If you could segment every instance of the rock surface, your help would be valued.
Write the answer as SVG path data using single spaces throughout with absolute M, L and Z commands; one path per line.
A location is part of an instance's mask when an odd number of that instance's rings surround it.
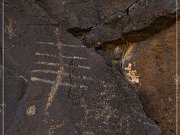
M 128 42 L 135 42 L 140 41 L 152 36 L 161 30 L 172 24 L 175 20 L 175 1 L 161 0 L 157 3 L 152 0 L 133 0 L 129 1 L 121 0 L 102 1 L 92 0 L 80 0 L 76 1 L 70 0 L 65 1 L 61 0 L 27 0 L 5 0 L 5 89 L 7 89 L 5 96 L 6 111 L 5 116 L 5 134 L 8 135 L 20 134 L 25 135 L 77 135 L 161 135 L 161 130 L 152 120 L 148 118 L 144 112 L 143 107 L 137 95 L 135 88 L 125 77 L 122 72 L 109 65 L 103 56 L 99 55 L 93 47 L 97 49 L 102 49 L 108 46 L 111 48 L 118 45 L 122 46 Z M 147 116 L 153 116 L 154 112 L 151 113 Z M 137 60 L 141 53 L 137 53 Z M 124 58 L 125 64 L 129 61 Z M 128 46 L 123 54 L 127 52 Z M 166 22 L 162 26 L 162 21 Z M 119 62 L 122 58 L 117 58 Z M 134 81 L 138 81 L 136 77 Z
M 110 0 L 112 1 L 106 0 L 107 1 L 101 0 L 79 0 L 75 2 L 70 0 L 66 1 L 60 0 L 54 0 L 53 2 L 50 0 L 38 0 L 37 3 L 46 9 L 49 14 L 53 17 L 59 22 L 63 22 L 63 23 L 67 30 L 75 36 L 77 36 L 81 39 L 84 44 L 90 47 L 95 47 L 102 46 L 108 42 L 114 41 L 118 40 L 119 43 L 124 43 L 126 39 L 131 42 L 135 42 L 140 41 L 152 36 L 161 30 L 172 24 L 175 20 L 176 6 L 176 1 L 174 0 L 168 1 L 170 0 L 159 0 L 157 3 L 153 0 L 133 0 L 129 1 L 121 0 Z
M 145 41 L 139 42 L 134 44 L 130 47 L 128 52 L 123 59 L 123 67 L 124 71 L 127 76 L 132 82 L 137 84 L 138 90 L 142 98 L 142 99 L 146 114 L 151 118 L 153 118 L 160 126 L 163 131 L 168 135 L 174 135 L 176 132 L 176 86 L 176 46 L 176 24 L 167 29 L 157 34 L 153 37 Z M 179 50 L 180 52 L 180 47 Z

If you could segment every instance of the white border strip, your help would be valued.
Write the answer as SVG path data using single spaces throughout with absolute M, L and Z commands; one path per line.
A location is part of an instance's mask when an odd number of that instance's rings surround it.
M 4 109 L 5 105 L 4 98 L 4 0 L 2 0 L 2 135 L 4 135 Z
M 178 66 L 178 35 L 179 37 L 178 33 L 179 34 L 178 30 L 179 32 L 178 19 L 178 0 L 176 0 L 176 135 L 178 135 L 179 131 L 179 126 L 178 128 L 179 124 L 179 108 L 178 103 L 179 105 L 178 101 L 179 103 L 179 81 Z

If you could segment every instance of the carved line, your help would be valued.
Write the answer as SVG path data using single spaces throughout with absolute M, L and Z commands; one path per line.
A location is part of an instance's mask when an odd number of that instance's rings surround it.
M 62 47 L 66 47 L 75 48 L 87 48 L 85 46 L 81 46 L 73 45 L 67 45 L 63 44 Z
M 37 56 L 44 56 L 57 58 L 57 56 L 55 55 L 45 53 L 41 53 L 37 52 L 34 54 Z
M 38 82 L 47 83 L 52 85 L 53 83 L 53 81 L 48 80 L 35 77 L 31 77 L 31 81 Z
M 66 72 L 62 74 L 65 76 L 70 76 L 71 74 L 71 77 L 84 80 L 92 81 L 94 80 L 90 77 L 82 76 L 78 76 L 73 74 L 67 73 Z
M 72 59 L 74 59 L 85 60 L 87 59 L 83 57 L 73 56 L 75 57 L 63 56 L 63 58 Z
M 78 48 L 87 48 L 85 46 L 71 45 L 66 45 L 59 42 L 61 45 L 61 47 L 65 47 Z M 53 45 L 55 43 L 51 42 L 37 42 L 38 45 Z
M 82 69 L 92 69 L 90 67 L 84 66 L 79 65 L 75 66 L 72 65 L 70 66 L 66 64 L 63 65 L 66 67 L 70 67 Z
M 37 44 L 49 45 L 53 45 L 55 43 L 51 42 L 37 42 Z
M 48 70 L 33 70 L 30 72 L 35 73 L 45 73 L 58 74 L 58 71 Z
M 35 62 L 35 64 L 43 65 L 54 66 L 59 66 L 59 63 L 54 63 L 48 62 L 38 61 L 40 62 Z
M 83 88 L 87 89 L 89 87 L 85 85 L 79 85 L 67 83 L 60 83 L 60 86 L 64 86 L 74 88 Z
M 90 81 L 94 81 L 93 80 L 91 77 L 81 76 L 83 77 L 79 76 L 72 75 L 70 76 L 74 78 L 81 79 Z
M 48 114 L 48 110 L 52 103 L 55 95 L 56 95 L 57 91 L 58 91 L 59 85 L 62 81 L 62 76 L 63 78 L 62 74 L 64 71 L 63 65 L 62 52 L 63 54 L 62 49 L 61 45 L 62 47 L 62 45 L 59 41 L 59 32 L 58 34 L 59 29 L 57 28 L 56 27 L 55 34 L 57 40 L 57 44 L 56 42 L 55 47 L 56 45 L 59 51 L 59 64 L 58 64 L 60 67 L 59 71 L 56 73 L 58 73 L 57 77 L 54 82 L 54 83 L 51 88 L 51 90 L 49 94 L 48 99 L 45 110 L 45 114 Z
M 57 43 L 56 44 L 52 42 L 37 42 L 37 44 L 44 45 L 54 45 L 58 48 L 59 52 L 59 54 L 58 56 L 45 53 L 38 53 L 38 51 L 35 55 L 41 56 L 58 57 L 59 59 L 59 63 L 53 63 L 40 61 L 35 63 L 35 64 L 48 65 L 55 66 L 59 66 L 59 70 L 58 71 L 44 70 L 35 70 L 31 72 L 37 73 L 35 72 L 53 73 L 57 74 L 55 81 L 53 81 L 42 79 L 35 77 L 31 77 L 32 82 L 33 81 L 37 81 L 41 82 L 48 83 L 52 84 L 51 90 L 49 94 L 48 95 L 48 100 L 46 104 L 45 113 L 46 114 L 48 115 L 48 110 L 51 105 L 53 101 L 54 97 L 56 94 L 58 90 L 59 86 L 63 86 L 77 88 L 82 88 L 86 89 L 89 87 L 85 85 L 78 85 L 67 83 L 62 83 L 62 81 L 63 75 L 67 75 L 69 73 L 64 73 L 64 66 L 67 67 L 69 67 L 69 65 L 63 63 L 63 58 L 72 59 L 86 60 L 86 58 L 75 56 L 73 57 L 63 56 L 62 48 L 64 47 L 79 48 L 85 48 L 85 46 L 69 45 L 65 45 L 60 42 L 59 41 L 59 37 L 58 30 L 59 32 L 58 28 L 56 28 L 55 33 L 57 41 Z M 78 65 L 76 66 L 78 67 L 74 66 L 74 68 L 86 69 L 90 69 L 90 67 Z M 83 75 L 83 79 L 87 79 L 92 80 L 92 78 L 88 78 L 84 76 Z
M 58 73 L 57 77 L 53 84 L 51 88 L 51 90 L 48 97 L 48 102 L 47 102 L 45 111 L 46 113 L 49 107 L 50 107 L 55 95 L 56 95 L 57 91 L 58 91 L 59 85 L 62 79 L 61 72 L 62 74 L 62 70 L 59 70 Z
M 84 85 L 79 85 L 79 86 L 74 84 L 66 83 L 57 83 L 57 85 L 55 81 L 53 81 L 49 80 L 35 77 L 31 77 L 31 81 L 38 82 L 47 83 L 53 85 L 52 87 L 53 89 L 56 88 L 58 89 L 59 86 L 62 86 L 74 88 L 81 88 L 88 89 L 88 86 Z M 50 99 L 47 101 L 51 101 L 52 97 L 54 97 L 55 94 L 51 94 L 53 93 L 49 94 L 50 95 Z M 45 106 L 48 107 L 50 106 L 50 102 L 48 105 Z

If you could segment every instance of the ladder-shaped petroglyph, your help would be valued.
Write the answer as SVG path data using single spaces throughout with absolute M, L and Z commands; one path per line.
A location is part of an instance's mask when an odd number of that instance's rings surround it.
M 57 28 L 55 33 L 56 37 L 56 42 L 37 42 L 36 44 L 38 48 L 38 52 L 35 52 L 34 56 L 36 59 L 33 66 L 34 66 L 32 71 L 31 72 L 31 81 L 40 83 L 44 84 L 48 84 L 51 85 L 51 89 L 48 95 L 47 103 L 46 103 L 44 111 L 45 111 L 45 115 L 48 116 L 48 110 L 50 107 L 56 94 L 57 94 L 60 85 L 61 86 L 68 87 L 72 90 L 73 89 L 83 89 L 87 90 L 89 86 L 80 84 L 80 81 L 78 82 L 67 82 L 63 81 L 63 78 L 66 77 L 74 78 L 74 80 L 81 80 L 93 81 L 93 79 L 84 75 L 75 75 L 64 70 L 66 68 L 70 68 L 74 70 L 78 69 L 82 70 L 83 69 L 87 70 L 91 69 L 90 67 L 81 65 L 65 64 L 68 63 L 63 61 L 71 60 L 69 61 L 76 60 L 85 61 L 88 59 L 87 58 L 80 56 L 67 56 L 63 55 L 63 48 L 68 48 L 72 50 L 74 48 L 79 48 L 84 49 L 85 47 L 86 46 L 66 45 L 64 44 L 59 41 L 59 37 L 58 30 Z M 47 48 L 45 47 L 50 47 L 51 51 L 41 51 L 41 48 Z M 51 75 L 55 78 L 53 79 L 49 79 L 47 75 Z M 40 76 L 39 74 L 43 75 L 45 76 L 38 77 Z M 52 51 L 54 49 L 56 51 Z

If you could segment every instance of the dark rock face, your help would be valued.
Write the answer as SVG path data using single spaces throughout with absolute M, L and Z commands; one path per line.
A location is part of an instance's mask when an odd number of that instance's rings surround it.
M 169 19 L 168 26 L 174 19 L 175 8 L 173 2 L 161 5 L 165 0 L 156 4 L 152 0 L 145 4 L 145 1 L 137 1 L 133 0 L 130 2 L 122 0 L 101 1 L 93 0 L 64 1 L 58 0 L 51 1 L 47 0 L 26 1 L 22 0 L 5 0 L 5 76 L 6 80 L 5 87 L 6 91 L 5 98 L 6 109 L 5 118 L 5 135 L 21 135 L 42 135 L 46 134 L 51 135 L 161 135 L 161 131 L 155 123 L 145 115 L 143 108 L 134 87 L 127 81 L 123 75 L 114 68 L 107 65 L 103 57 L 96 53 L 95 48 L 88 48 L 85 46 L 94 47 L 101 47 L 109 42 L 118 40 L 118 43 L 126 43 L 126 38 L 131 39 L 131 31 L 139 33 L 138 30 L 146 28 L 154 22 L 158 18 L 162 16 Z M 138 20 L 143 13 L 147 14 L 147 18 L 142 18 L 140 26 Z M 141 40 L 136 35 L 135 39 Z
M 94 47 L 102 45 L 107 42 L 112 42 L 110 41 L 118 40 L 120 44 L 125 42 L 124 40 L 128 41 L 133 42 L 141 41 L 147 38 L 152 36 L 161 30 L 172 24 L 175 20 L 176 4 L 176 0 L 160 0 L 156 2 L 152 0 L 134 0 L 128 1 L 122 0 L 116 1 L 118 0 L 108 0 L 104 1 L 90 0 L 79 0 L 75 2 L 73 1 L 63 1 L 56 0 L 52 2 L 48 0 L 36 2 L 38 3 L 47 10 L 49 14 L 53 16 L 54 18 L 60 22 L 63 22 L 67 29 L 75 30 L 74 31 L 77 35 L 81 35 L 82 40 L 84 44 L 90 47 Z M 87 29 L 91 28 L 91 31 L 84 35 L 79 34 L 80 31 L 76 31 L 77 28 L 81 29 Z
M 21 100 L 25 93 L 28 85 L 27 81 L 22 77 L 20 76 L 21 77 L 11 76 L 6 76 L 5 79 L 5 99 L 6 103 L 5 112 L 6 112 L 5 119 L 6 120 L 5 125 L 5 129 L 8 129 L 9 127 L 9 126 L 15 117 L 15 115 L 17 111 L 18 106 L 18 102 Z

